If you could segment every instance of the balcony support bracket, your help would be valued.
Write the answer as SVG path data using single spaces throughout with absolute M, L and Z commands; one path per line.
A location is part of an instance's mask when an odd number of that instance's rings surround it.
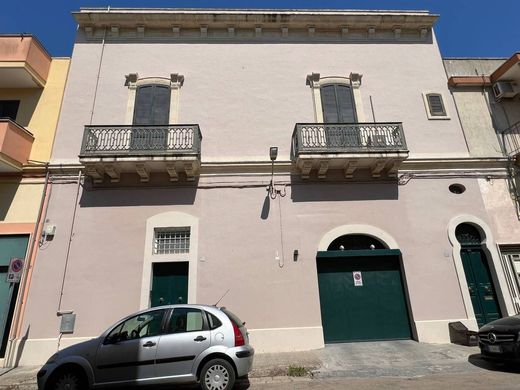
M 170 177 L 170 181 L 173 182 L 179 181 L 178 180 L 178 174 L 175 168 L 175 165 L 173 164 L 167 164 L 166 167 L 166 169 Z
M 302 179 L 309 179 L 311 170 L 312 168 L 312 161 L 304 161 L 303 164 L 301 172 Z
M 318 173 L 318 177 L 319 179 L 323 179 L 326 178 L 327 173 L 329 166 L 329 161 L 325 160 L 324 161 L 320 161 Z
M 195 168 L 193 163 L 186 163 L 184 164 L 184 168 L 186 175 L 187 181 L 194 181 L 195 179 L 195 172 L 194 174 L 195 169 L 193 168 Z
M 355 172 L 357 168 L 357 161 L 350 161 L 346 164 L 344 172 L 345 178 L 353 178 Z
M 391 166 L 387 173 L 389 178 L 396 178 L 398 174 L 398 169 L 400 165 L 400 161 L 398 162 L 394 162 Z
M 112 165 L 105 165 L 105 173 L 110 177 L 110 181 L 113 183 L 116 183 L 120 181 L 120 173 L 118 169 L 117 169 Z
M 377 178 L 381 176 L 381 172 L 382 172 L 385 166 L 385 161 L 377 160 L 373 166 L 371 168 L 371 173 L 372 177 Z
M 94 183 L 98 184 L 103 182 L 103 177 L 104 173 L 102 167 L 91 166 L 87 166 L 85 171 L 86 175 L 92 177 Z
M 143 182 L 148 182 L 149 180 L 149 173 L 144 164 L 136 164 L 136 169 L 137 173 L 140 177 L 140 181 Z

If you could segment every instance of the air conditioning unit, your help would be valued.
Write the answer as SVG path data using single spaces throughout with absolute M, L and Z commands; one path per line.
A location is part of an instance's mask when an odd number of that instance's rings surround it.
M 510 81 L 498 81 L 493 84 L 493 91 L 496 99 L 508 98 L 512 98 L 516 96 L 520 92 L 520 88 L 515 84 Z

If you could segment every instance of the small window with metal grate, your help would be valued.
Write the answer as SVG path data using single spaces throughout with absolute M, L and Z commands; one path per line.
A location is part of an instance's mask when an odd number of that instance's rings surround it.
M 175 227 L 173 228 L 161 228 L 155 229 L 154 245 L 153 252 L 155 254 L 172 254 L 189 253 L 190 241 L 190 227 Z

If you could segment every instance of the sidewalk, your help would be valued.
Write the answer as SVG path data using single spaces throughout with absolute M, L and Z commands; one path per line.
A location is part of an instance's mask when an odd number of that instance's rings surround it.
M 256 354 L 253 369 L 249 376 L 251 384 L 260 383 L 281 382 L 302 377 L 307 379 L 342 378 L 348 377 L 357 378 L 398 377 L 414 378 L 432 374 L 469 373 L 482 370 L 467 360 L 472 355 L 478 356 L 479 350 L 475 347 L 467 347 L 450 344 L 439 345 L 420 343 L 408 341 L 369 342 L 327 345 L 324 349 L 311 351 L 270 354 Z M 0 389 L 36 390 L 36 374 L 40 367 L 19 367 L 0 374 Z

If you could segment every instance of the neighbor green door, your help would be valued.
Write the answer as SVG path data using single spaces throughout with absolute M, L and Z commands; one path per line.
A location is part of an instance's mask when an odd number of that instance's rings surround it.
M 188 287 L 188 262 L 169 262 L 165 263 L 153 263 L 153 279 L 151 295 L 151 307 L 169 304 L 187 303 Z
M 402 339 L 410 339 L 411 335 L 409 319 L 398 255 L 393 254 L 393 251 L 381 251 L 377 250 L 368 255 L 366 251 L 348 251 L 351 256 L 347 257 L 322 258 L 318 256 L 317 265 L 322 320 L 325 343 L 357 341 Z M 354 274 L 360 271 L 362 285 L 356 286 L 354 282 Z M 378 256 L 375 252 L 392 254 Z M 363 253 L 359 258 L 355 256 L 356 252 Z
M 26 254 L 29 237 L 28 235 L 6 235 L 0 237 L 0 333 L 2 337 L 0 348 L 0 358 L 4 356 L 10 329 L 13 312 L 18 290 L 18 283 L 7 282 L 7 278 L 8 268 L 11 258 L 19 258 L 24 259 Z
M 461 252 L 461 256 L 472 304 L 477 322 L 479 327 L 494 320 L 501 318 L 500 309 L 497 300 L 496 292 L 493 285 L 488 263 L 484 253 L 481 248 L 474 248 L 462 247 Z

